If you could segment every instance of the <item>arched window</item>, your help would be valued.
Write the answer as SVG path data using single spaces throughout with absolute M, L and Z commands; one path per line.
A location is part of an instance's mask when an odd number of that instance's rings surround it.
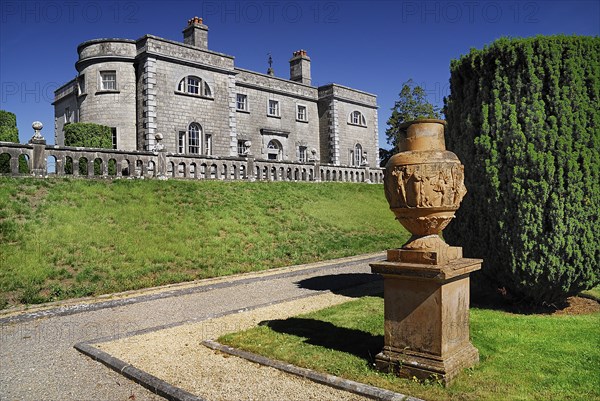
M 362 147 L 360 144 L 356 144 L 354 148 L 354 157 L 353 164 L 356 166 L 360 166 L 362 162 Z
M 349 114 L 348 124 L 355 125 L 366 127 L 366 120 L 364 116 L 360 111 L 356 110 Z
M 269 161 L 270 160 L 282 160 L 282 156 L 283 152 L 282 146 L 280 142 L 276 140 L 270 140 L 267 146 L 267 152 Z
M 177 141 L 177 153 L 186 154 L 195 154 L 212 155 L 213 149 L 213 143 L 211 134 L 204 133 L 202 126 L 196 122 L 192 122 L 188 127 L 187 131 L 179 130 Z
M 187 76 L 180 81 L 177 89 L 179 92 L 183 92 L 204 97 L 212 98 L 212 92 L 210 87 L 207 82 L 200 78 L 195 76 Z
M 188 152 L 186 153 L 193 154 L 200 154 L 200 139 L 202 132 L 201 126 L 197 123 L 190 123 L 188 131 Z

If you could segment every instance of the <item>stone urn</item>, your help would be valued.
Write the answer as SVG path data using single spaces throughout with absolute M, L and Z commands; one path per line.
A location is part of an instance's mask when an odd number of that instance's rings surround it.
M 445 120 L 423 119 L 402 124 L 399 142 L 399 153 L 393 156 L 386 166 L 384 186 L 388 202 L 397 219 L 413 236 L 400 249 L 388 249 L 386 260 L 370 264 L 372 271 L 384 277 L 384 348 L 375 358 L 377 369 L 404 377 L 424 379 L 437 378 L 448 384 L 464 369 L 478 363 L 479 353 L 469 340 L 469 274 L 481 268 L 482 259 L 463 258 L 461 247 L 452 247 L 445 243 L 438 234 L 453 218 L 466 192 L 463 167 L 455 154 L 446 150 L 444 138 Z
M 413 236 L 401 249 L 437 249 L 447 246 L 438 235 L 446 227 L 453 217 L 467 191 L 464 184 L 464 168 L 455 154 L 446 150 L 444 135 L 446 121 L 435 119 L 420 119 L 405 123 L 400 126 L 399 153 L 392 156 L 385 168 L 384 186 L 386 198 L 396 218 Z

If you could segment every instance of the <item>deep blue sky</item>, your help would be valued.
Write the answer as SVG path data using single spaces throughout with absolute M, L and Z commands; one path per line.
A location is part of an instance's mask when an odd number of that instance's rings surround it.
M 600 2 L 596 0 L 492 1 L 305 1 L 301 0 L 217 1 L 54 0 L 22 1 L 0 0 L 0 108 L 16 113 L 21 142 L 27 142 L 33 134 L 31 123 L 37 119 L 46 126 L 42 132 L 50 144 L 54 142 L 53 91 L 76 75 L 77 44 L 90 39 L 108 37 L 137 39 L 147 33 L 181 42 L 181 31 L 194 15 L 202 17 L 209 28 L 209 49 L 235 56 L 236 67 L 266 72 L 268 53 L 273 55 L 275 75 L 289 79 L 289 60 L 295 50 L 306 49 L 312 60 L 312 78 L 314 86 L 334 82 L 378 95 L 380 146 L 385 146 L 386 122 L 403 83 L 411 78 L 426 89 L 430 102 L 441 106 L 443 97 L 448 95 L 449 65 L 451 60 L 469 52 L 470 48 L 481 48 L 502 36 L 521 37 L 556 34 L 600 35 Z

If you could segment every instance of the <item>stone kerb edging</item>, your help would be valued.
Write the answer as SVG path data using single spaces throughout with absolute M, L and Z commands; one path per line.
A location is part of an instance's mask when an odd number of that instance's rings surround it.
M 73 346 L 80 352 L 96 361 L 100 362 L 111 369 L 119 373 L 125 377 L 139 384 L 158 395 L 172 401 L 207 401 L 180 388 L 174 386 L 156 377 L 102 351 L 86 343 L 80 343 Z
M 260 355 L 227 346 L 212 340 L 206 340 L 201 343 L 207 347 L 214 350 L 234 356 L 239 357 L 258 364 L 274 368 L 315 382 L 363 396 L 383 401 L 424 401 L 424 400 L 387 390 L 346 379 L 331 375 L 317 372 L 313 370 L 299 367 L 276 360 L 270 359 Z

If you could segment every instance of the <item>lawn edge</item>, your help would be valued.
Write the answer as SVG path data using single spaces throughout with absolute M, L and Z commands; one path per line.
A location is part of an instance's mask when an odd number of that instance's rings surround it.
M 249 361 L 273 368 L 328 386 L 378 400 L 387 401 L 424 401 L 424 400 L 403 394 L 369 385 L 327 374 L 325 374 L 309 369 L 300 367 L 277 360 L 272 359 L 253 353 L 221 344 L 213 340 L 206 340 L 201 343 L 210 349 L 245 359 Z
M 164 298 L 174 297 L 185 294 L 211 290 L 215 288 L 243 284 L 248 281 L 258 280 L 277 275 L 299 275 L 303 272 L 312 270 L 334 268 L 338 265 L 357 262 L 375 260 L 386 257 L 383 252 L 375 252 L 346 257 L 320 261 L 297 265 L 279 267 L 265 270 L 235 274 L 161 286 L 110 294 L 106 294 L 95 297 L 78 298 L 37 305 L 21 306 L 0 311 L 0 324 L 28 321 L 55 316 L 63 316 L 109 308 Z

